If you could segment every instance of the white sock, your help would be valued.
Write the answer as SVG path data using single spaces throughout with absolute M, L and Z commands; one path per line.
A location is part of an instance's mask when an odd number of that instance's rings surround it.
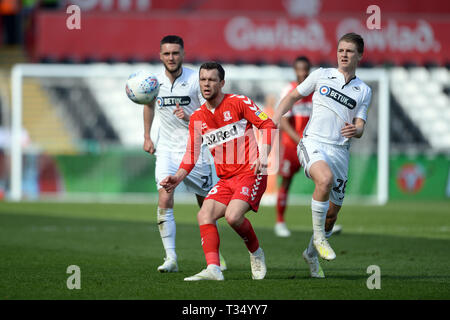
M 176 227 L 173 212 L 173 208 L 164 209 L 158 207 L 157 212 L 157 216 L 158 226 L 163 245 L 166 252 L 166 257 L 170 259 L 177 260 L 177 256 L 175 251 L 175 247 Z
M 326 217 L 329 206 L 329 202 L 328 200 L 323 202 L 312 199 L 311 205 L 312 213 L 313 231 L 313 235 L 315 239 L 325 238 L 325 225 Z

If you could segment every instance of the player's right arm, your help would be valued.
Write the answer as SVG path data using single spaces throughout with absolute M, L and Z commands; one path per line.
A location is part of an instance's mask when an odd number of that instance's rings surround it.
M 282 131 L 286 132 L 291 139 L 297 144 L 299 143 L 300 139 L 301 139 L 299 134 L 295 129 L 290 123 L 288 118 L 286 117 L 281 117 L 280 123 L 280 127 Z
M 179 183 L 181 183 L 184 179 L 189 173 L 188 171 L 182 168 L 179 168 L 175 174 L 175 175 L 164 178 L 160 183 L 160 184 L 166 191 L 166 192 L 170 193 L 177 187 Z
M 151 154 L 155 153 L 155 148 L 152 140 L 150 135 L 154 114 L 154 110 L 155 98 L 150 104 L 146 105 L 144 105 L 143 109 L 144 131 L 144 143 L 143 150 Z
M 201 151 L 202 137 L 201 133 L 202 121 L 199 117 L 197 117 L 195 111 L 191 116 L 191 120 L 189 123 L 189 137 L 185 153 L 181 162 L 180 166 L 175 175 L 164 178 L 159 184 L 169 193 L 173 191 L 193 169 L 199 157 Z
M 317 82 L 321 75 L 324 69 L 320 68 L 311 73 L 296 89 L 290 91 L 281 101 L 279 105 L 276 109 L 273 118 L 274 123 L 278 126 L 280 125 L 281 118 L 287 111 L 291 110 L 294 104 L 299 100 L 311 94 L 315 89 Z
M 284 97 L 281 101 L 279 105 L 276 109 L 272 120 L 276 124 L 274 125 L 280 126 L 281 119 L 284 114 L 290 110 L 291 110 L 295 103 L 299 100 L 304 97 L 304 96 L 299 93 L 298 90 L 292 90 L 291 92 Z

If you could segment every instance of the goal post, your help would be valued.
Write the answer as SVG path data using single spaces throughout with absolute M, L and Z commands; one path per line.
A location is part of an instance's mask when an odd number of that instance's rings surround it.
M 23 148 L 21 142 L 23 107 L 23 99 L 22 99 L 24 79 L 29 78 L 51 78 L 55 79 L 64 78 L 84 79 L 92 81 L 98 78 L 115 80 L 125 82 L 129 74 L 141 68 L 146 68 L 153 72 L 159 71 L 163 65 L 157 64 L 120 64 L 116 65 L 100 64 L 78 65 L 54 64 L 17 64 L 12 68 L 11 79 L 12 100 L 11 125 L 11 155 L 10 178 L 10 192 L 9 199 L 13 201 L 21 201 L 23 197 Z M 382 205 L 388 201 L 389 189 L 389 89 L 389 79 L 387 71 L 383 69 L 357 69 L 357 75 L 364 81 L 377 83 L 377 90 L 374 94 L 377 99 L 377 144 L 376 148 L 377 160 L 376 194 L 366 202 Z M 237 92 L 248 96 L 257 102 L 262 103 L 262 101 L 256 101 L 252 95 L 257 89 L 265 94 L 267 90 L 277 90 L 289 81 L 294 80 L 292 69 L 288 67 L 243 65 L 223 65 L 226 72 L 226 85 L 225 92 L 231 92 L 239 88 L 246 88 L 247 92 Z M 251 83 L 262 82 L 262 87 Z M 200 66 L 185 65 L 196 69 Z M 369 122 L 372 117 L 369 113 Z M 142 118 L 136 120 L 142 122 Z M 126 96 L 123 89 L 122 94 Z
M 389 159 L 390 119 L 389 114 L 390 110 L 389 99 L 389 77 L 387 71 L 383 69 L 357 69 L 357 76 L 366 82 L 370 81 L 377 82 L 379 86 L 378 91 L 378 139 L 377 150 L 378 158 L 377 167 L 378 171 L 377 180 L 377 196 L 376 200 L 377 204 L 383 205 L 387 203 L 389 196 Z

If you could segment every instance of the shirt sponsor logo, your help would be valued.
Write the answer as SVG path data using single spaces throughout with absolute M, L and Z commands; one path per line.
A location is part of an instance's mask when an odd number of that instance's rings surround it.
M 202 144 L 206 145 L 210 148 L 214 147 L 221 144 L 229 141 L 241 136 L 245 134 L 245 126 L 246 122 L 239 121 L 225 126 L 210 132 L 202 135 Z
M 350 109 L 354 109 L 356 106 L 356 101 L 353 99 L 345 95 L 334 89 L 327 86 L 321 86 L 319 90 L 320 94 L 328 97 L 332 99 Z
M 163 107 L 176 106 L 176 102 L 177 103 L 181 106 L 186 106 L 190 104 L 192 99 L 188 96 L 167 96 L 165 97 L 158 97 L 156 101 L 157 105 L 161 108 Z

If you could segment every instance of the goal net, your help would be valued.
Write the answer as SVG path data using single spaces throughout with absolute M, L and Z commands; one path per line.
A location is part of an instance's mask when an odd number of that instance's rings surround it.
M 11 145 L 6 148 L 5 157 L 10 158 L 10 170 L 7 197 L 15 201 L 26 199 L 60 199 L 74 201 L 156 201 L 157 193 L 154 175 L 155 157 L 143 152 L 143 107 L 128 100 L 124 89 L 126 80 L 131 73 L 144 68 L 152 72 L 159 72 L 163 66 L 159 64 L 105 64 L 71 65 L 22 64 L 14 66 L 11 77 Z M 374 203 L 383 204 L 388 200 L 389 103 L 388 77 L 383 69 L 359 69 L 356 74 L 372 87 L 373 95 L 364 137 L 352 140 L 348 183 L 346 187 L 346 203 Z M 280 99 L 280 93 L 289 81 L 294 80 L 294 74 L 291 67 L 244 65 L 224 65 L 226 83 L 223 92 L 241 94 L 249 97 L 260 107 L 271 113 Z M 306 203 L 310 201 L 314 185 L 301 171 L 294 177 L 289 198 L 291 203 Z M 275 202 L 279 179 L 276 174 L 272 174 L 262 203 L 271 205 Z M 196 198 L 180 189 L 176 192 L 177 201 L 194 202 Z M 185 65 L 198 71 L 199 65 Z

